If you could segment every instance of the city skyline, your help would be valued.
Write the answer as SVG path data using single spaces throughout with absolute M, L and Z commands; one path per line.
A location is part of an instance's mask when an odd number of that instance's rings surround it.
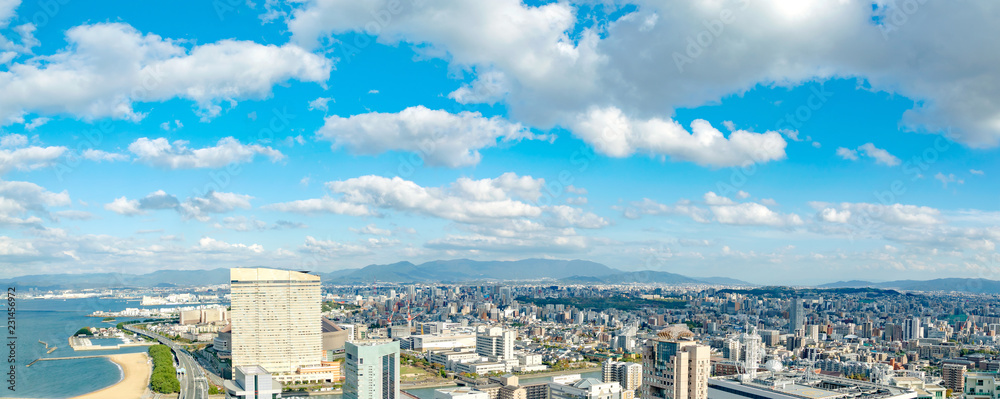
M 292 3 L 195 2 L 100 5 L 0 1 L 0 266 L 0 279 L 29 274 L 125 272 L 255 266 L 326 272 L 369 265 L 449 259 L 510 260 L 530 258 L 585 259 L 627 271 L 654 270 L 693 276 L 724 276 L 766 284 L 816 284 L 855 279 L 877 281 L 958 277 L 998 279 L 1000 136 L 1000 92 L 995 67 L 1000 48 L 992 19 L 1000 6 L 983 0 L 959 7 L 927 1 L 912 9 L 890 2 L 624 2 L 611 4 L 507 1 L 439 3 L 375 0 L 346 4 L 333 0 Z

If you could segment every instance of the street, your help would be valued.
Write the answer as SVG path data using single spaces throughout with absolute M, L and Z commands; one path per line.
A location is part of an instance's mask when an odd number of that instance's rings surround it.
M 180 382 L 180 399 L 208 399 L 208 383 L 203 370 L 187 351 L 176 344 L 171 340 L 158 334 L 139 329 L 131 325 L 123 326 L 129 331 L 155 339 L 161 343 L 170 347 L 178 360 L 178 367 L 185 370 Z

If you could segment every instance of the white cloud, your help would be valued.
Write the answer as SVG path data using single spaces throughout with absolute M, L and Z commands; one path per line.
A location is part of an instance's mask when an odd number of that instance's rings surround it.
M 4 149 L 0 148 L 0 176 L 7 173 L 12 170 L 16 170 L 29 171 L 54 165 L 56 160 L 66 152 L 66 148 L 61 146 L 52 146 L 46 147 L 34 146 L 10 149 Z M 16 138 L 10 138 L 3 146 L 22 143 Z
M 667 156 L 672 160 L 693 162 L 704 166 L 719 167 L 738 166 L 784 159 L 786 143 L 779 132 L 754 133 L 742 130 L 731 132 L 728 138 L 704 120 L 694 120 L 691 134 L 675 121 L 656 118 L 641 120 L 629 118 L 618 108 L 593 108 L 577 119 L 572 128 L 574 133 L 601 153 L 613 157 L 625 157 L 638 153 Z
M 299 200 L 289 202 L 266 205 L 265 209 L 275 210 L 285 212 L 306 214 L 325 213 L 342 214 L 356 216 L 365 216 L 375 214 L 366 205 L 360 204 L 346 203 L 340 200 L 329 197 L 322 197 L 324 198 Z
M 325 84 L 332 67 L 331 61 L 294 45 L 275 46 L 243 41 L 227 40 L 186 48 L 176 41 L 151 34 L 144 35 L 129 25 L 120 23 L 101 23 L 70 28 L 66 33 L 67 48 L 49 56 L 39 56 L 25 62 L 11 64 L 0 76 L 0 125 L 16 120 L 28 113 L 51 115 L 66 114 L 87 120 L 107 117 L 135 121 L 142 119 L 143 115 L 132 110 L 135 102 L 155 102 L 178 98 L 193 101 L 204 119 L 221 113 L 221 103 L 231 104 L 238 100 L 267 98 L 275 84 L 295 80 Z
M 878 148 L 872 143 L 867 143 L 858 147 L 856 150 L 843 147 L 839 147 L 836 151 L 836 154 L 843 159 L 848 160 L 855 161 L 859 160 L 860 156 L 864 156 L 873 159 L 878 164 L 889 166 L 896 166 L 900 164 L 901 160 L 884 149 Z
M 433 166 L 460 167 L 477 165 L 481 158 L 479 150 L 496 146 L 498 140 L 505 142 L 544 138 L 533 134 L 520 124 L 511 123 L 499 117 L 486 118 L 477 112 L 465 111 L 455 114 L 440 110 L 431 110 L 422 106 L 414 106 L 397 113 L 383 113 L 375 112 L 356 115 L 345 118 L 335 115 L 327 117 L 324 126 L 316 133 L 319 139 L 333 142 L 333 148 L 344 147 L 357 154 L 374 155 L 389 151 L 404 151 L 418 154 L 426 164 Z
M 371 249 L 365 246 L 356 244 L 347 244 L 329 240 L 323 240 L 317 239 L 311 236 L 306 236 L 305 242 L 300 248 L 301 252 L 327 257 L 337 257 L 366 255 L 372 253 Z
M 331 98 L 320 97 L 314 100 L 313 100 L 308 103 L 308 110 L 320 110 L 325 112 L 328 111 L 328 103 L 333 100 Z
M 964 179 L 959 179 L 953 174 L 944 175 L 943 173 L 939 172 L 933 177 L 942 183 L 944 188 L 947 188 L 948 184 L 951 183 L 964 184 Z
M 130 159 L 128 155 L 115 153 L 111 153 L 100 150 L 90 149 L 86 149 L 82 154 L 83 158 L 92 161 L 99 162 L 106 161 L 110 162 L 121 161 L 126 161 Z
M 737 202 L 732 199 L 721 196 L 713 192 L 707 192 L 703 197 L 704 207 L 684 198 L 673 205 L 664 205 L 647 198 L 641 201 L 632 202 L 626 207 L 618 207 L 626 218 L 636 219 L 644 215 L 682 215 L 687 216 L 700 223 L 716 222 L 721 224 L 784 227 L 796 226 L 804 224 L 803 220 L 796 214 L 785 214 L 773 211 L 766 205 L 754 202 Z
M 258 244 L 247 245 L 240 243 L 232 244 L 209 237 L 202 237 L 196 247 L 197 250 L 209 252 L 224 252 L 235 251 L 259 254 L 264 252 L 264 247 Z
M 558 233 L 560 228 L 578 228 L 594 229 L 606 226 L 610 223 L 598 215 L 565 205 L 538 205 L 533 202 L 541 199 L 544 180 L 509 173 L 493 178 L 478 179 L 460 178 L 445 187 L 425 187 L 399 177 L 388 178 L 372 175 L 327 183 L 326 186 L 334 196 L 267 205 L 266 209 L 302 213 L 317 213 L 321 212 L 362 216 L 372 215 L 387 216 L 386 211 L 444 219 L 461 224 L 465 229 L 478 228 L 477 232 L 490 231 L 495 233 L 513 226 L 531 225 Z
M 115 199 L 110 203 L 104 205 L 104 209 L 126 216 L 138 215 L 144 213 L 139 207 L 139 200 L 129 200 L 124 196 Z
M 859 159 L 857 151 L 843 147 L 838 147 L 835 153 L 843 159 L 855 161 Z
M 507 93 L 507 89 L 508 83 L 503 72 L 492 70 L 479 73 L 474 81 L 470 84 L 466 84 L 452 92 L 447 96 L 458 102 L 464 104 L 493 104 L 503 99 Z
M 157 190 L 138 200 L 130 200 L 125 197 L 116 198 L 113 202 L 106 204 L 104 208 L 122 215 L 131 216 L 143 214 L 150 210 L 175 210 L 185 219 L 194 219 L 204 222 L 211 220 L 209 214 L 227 213 L 239 209 L 249 209 L 252 196 L 234 193 L 211 191 L 200 197 L 191 197 L 182 202 L 176 197 L 161 190 Z
M 798 215 L 792 214 L 783 214 L 776 212 L 761 204 L 753 202 L 738 203 L 726 202 L 719 202 L 713 203 L 706 201 L 710 205 L 709 208 L 716 222 L 723 224 L 739 225 L 770 226 L 780 227 L 802 225 L 803 221 Z M 711 192 L 705 195 L 707 200 L 708 194 L 715 194 Z
M 934 225 L 942 223 L 939 210 L 924 206 L 897 204 L 852 203 L 830 204 L 822 202 L 811 202 L 811 206 L 818 210 L 817 219 L 823 221 L 835 223 L 849 223 L 864 228 L 873 227 L 875 222 L 891 226 L 921 226 Z
M 894 156 L 887 151 L 886 150 L 875 147 L 873 143 L 867 143 L 857 148 L 860 152 L 869 157 L 875 159 L 876 163 L 877 163 L 889 166 L 895 166 L 901 163 L 900 159 Z
M 209 217 L 206 213 L 225 213 L 233 211 L 237 209 L 249 209 L 251 206 L 249 201 L 254 197 L 241 194 L 211 191 L 202 197 L 191 197 L 181 204 L 178 209 L 184 218 L 192 218 L 201 221 L 208 221 Z
M 0 28 L 4 28 L 7 27 L 11 19 L 13 19 L 16 14 L 15 12 L 22 0 L 0 0 Z
M 50 121 L 51 120 L 49 118 L 41 117 L 34 119 L 30 122 L 26 124 L 25 125 L 25 129 L 29 131 L 32 131 Z
M 504 73 L 511 118 L 540 128 L 569 123 L 588 109 L 616 108 L 637 120 L 670 117 L 677 108 L 694 108 L 762 86 L 791 86 L 838 77 L 860 77 L 875 90 L 883 90 L 916 100 L 900 121 L 905 128 L 941 132 L 971 146 L 996 146 L 1000 141 L 1000 82 L 989 78 L 1000 59 L 1000 44 L 990 38 L 1000 36 L 1000 30 L 991 20 L 1000 4 L 978 0 L 974 6 L 957 8 L 942 3 L 922 2 L 912 9 L 902 3 L 830 2 L 778 2 L 755 4 L 737 1 L 683 2 L 634 1 L 636 10 L 608 23 L 581 23 L 573 3 L 551 3 L 535 7 L 518 1 L 393 3 L 389 0 L 315 0 L 293 11 L 288 24 L 294 41 L 312 49 L 325 42 L 349 58 L 348 44 L 327 39 L 328 35 L 355 32 L 376 33 L 379 43 L 392 44 L 403 41 L 415 44 L 427 56 L 443 58 L 461 70 Z M 372 10 L 393 10 L 391 23 L 383 24 L 371 18 Z M 822 92 L 813 103 L 820 108 L 829 95 Z M 723 32 L 714 35 L 707 25 L 715 23 Z M 712 41 L 707 46 L 695 45 L 700 36 Z M 922 54 L 940 54 L 933 60 L 925 60 Z M 719 21 L 721 14 L 731 17 L 728 22 Z
M 0 225 L 38 225 L 41 221 L 39 216 L 51 219 L 55 219 L 48 207 L 59 207 L 72 205 L 68 192 L 53 193 L 34 183 L 15 181 L 6 181 L 0 180 Z
M 20 147 L 27 146 L 28 142 L 27 136 L 20 134 L 8 134 L 0 137 L 0 148 L 15 148 Z
M 969 172 L 974 175 L 978 175 L 980 176 L 984 175 L 984 171 L 981 170 L 971 169 L 970 168 Z
M 166 138 L 149 139 L 143 136 L 128 146 L 129 151 L 136 155 L 137 160 L 157 167 L 172 169 L 213 168 L 220 168 L 232 163 L 244 163 L 251 162 L 256 155 L 265 155 L 273 162 L 283 160 L 285 156 L 277 150 L 257 144 L 247 145 L 242 144 L 232 136 L 220 139 L 215 146 L 196 149 L 191 149 L 187 147 L 188 142 L 180 140 L 170 143 Z
M 372 235 L 381 236 L 391 236 L 393 231 L 379 228 L 374 224 L 369 224 L 359 229 L 357 228 L 349 228 L 350 231 L 360 234 Z

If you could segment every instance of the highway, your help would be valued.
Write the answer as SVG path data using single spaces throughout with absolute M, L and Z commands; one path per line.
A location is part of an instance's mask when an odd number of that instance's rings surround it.
M 185 369 L 186 372 L 181 376 L 180 386 L 181 390 L 180 395 L 180 399 L 208 399 L 208 383 L 203 370 L 187 351 L 169 339 L 158 334 L 136 328 L 131 325 L 123 326 L 129 331 L 155 339 L 171 348 L 178 360 L 178 367 Z

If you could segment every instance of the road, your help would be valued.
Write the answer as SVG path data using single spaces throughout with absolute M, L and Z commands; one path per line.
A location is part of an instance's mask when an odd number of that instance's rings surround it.
M 162 344 L 166 345 L 171 348 L 178 360 L 178 367 L 184 368 L 186 372 L 182 375 L 180 399 L 208 399 L 208 384 L 203 370 L 187 351 L 169 339 L 158 334 L 136 328 L 131 325 L 124 325 L 126 329 L 135 333 L 156 339 Z

